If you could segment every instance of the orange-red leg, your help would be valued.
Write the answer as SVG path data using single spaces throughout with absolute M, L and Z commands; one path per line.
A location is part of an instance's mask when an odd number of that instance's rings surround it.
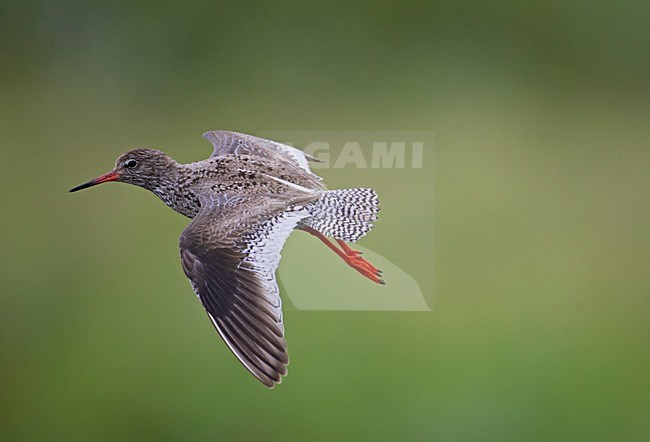
M 336 239 L 341 248 L 337 248 L 327 237 L 320 232 L 309 227 L 302 227 L 303 230 L 317 237 L 327 246 L 346 262 L 350 266 L 369 279 L 380 284 L 385 284 L 383 280 L 380 277 L 382 272 L 375 267 L 366 260 L 360 256 L 361 252 L 350 248 L 344 241 Z

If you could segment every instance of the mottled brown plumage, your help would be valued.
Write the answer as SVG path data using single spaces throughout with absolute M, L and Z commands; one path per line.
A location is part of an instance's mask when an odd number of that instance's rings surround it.
M 320 178 L 310 171 L 308 161 L 315 160 L 297 149 L 271 141 L 229 131 L 212 131 L 203 135 L 214 145 L 214 152 L 208 159 L 188 164 L 179 164 L 159 150 L 144 148 L 133 149 L 120 156 L 113 170 L 70 191 L 75 191 L 105 182 L 114 181 L 128 183 L 150 190 L 174 210 L 193 220 L 180 236 L 180 252 L 183 269 L 218 332 L 243 365 L 264 384 L 270 387 L 280 382 L 288 364 L 280 295 L 274 275 L 280 261 L 280 251 L 290 233 L 296 228 L 306 231 L 320 238 L 350 265 L 369 279 L 381 283 L 380 272 L 347 246 L 343 241 L 355 241 L 369 231 L 378 211 L 376 193 L 371 189 L 326 190 Z M 340 245 L 340 249 L 328 240 L 327 236 L 333 237 Z

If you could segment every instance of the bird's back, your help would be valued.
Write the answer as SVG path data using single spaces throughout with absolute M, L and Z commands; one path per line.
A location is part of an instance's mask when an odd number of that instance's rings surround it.
M 169 206 L 176 211 L 192 218 L 197 214 L 200 207 L 199 196 L 204 192 L 220 193 L 261 194 L 270 194 L 291 196 L 300 191 L 320 193 L 325 187 L 317 176 L 307 172 L 286 162 L 268 158 L 261 158 L 251 155 L 230 155 L 214 156 L 204 160 L 179 166 L 176 179 L 177 183 L 175 193 L 165 189 L 164 196 L 153 191 Z

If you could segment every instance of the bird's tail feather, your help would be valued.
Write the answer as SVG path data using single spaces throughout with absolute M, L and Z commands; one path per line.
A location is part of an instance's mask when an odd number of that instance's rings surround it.
M 377 193 L 372 188 L 356 188 L 325 191 L 318 200 L 314 203 L 311 217 L 303 220 L 304 224 L 328 236 L 349 242 L 354 242 L 369 232 L 373 226 L 371 222 L 377 220 L 378 207 L 379 201 Z

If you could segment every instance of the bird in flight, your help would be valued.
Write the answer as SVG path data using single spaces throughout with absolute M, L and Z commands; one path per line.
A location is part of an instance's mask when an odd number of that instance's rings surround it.
M 317 237 L 354 269 L 372 281 L 382 285 L 381 272 L 345 243 L 356 241 L 370 231 L 377 216 L 379 200 L 375 191 L 369 188 L 327 190 L 321 179 L 310 170 L 309 162 L 318 160 L 293 147 L 249 135 L 228 131 L 210 131 L 203 135 L 215 148 L 209 159 L 181 165 L 158 149 L 134 148 L 118 157 L 114 170 L 69 190 L 73 192 L 107 182 L 123 182 L 150 190 L 175 211 L 193 219 L 180 236 L 180 253 L 182 268 L 218 333 L 238 359 L 259 381 L 271 388 L 287 374 L 288 359 L 280 295 L 275 275 L 280 259 L 280 252 L 292 230 L 299 229 Z

